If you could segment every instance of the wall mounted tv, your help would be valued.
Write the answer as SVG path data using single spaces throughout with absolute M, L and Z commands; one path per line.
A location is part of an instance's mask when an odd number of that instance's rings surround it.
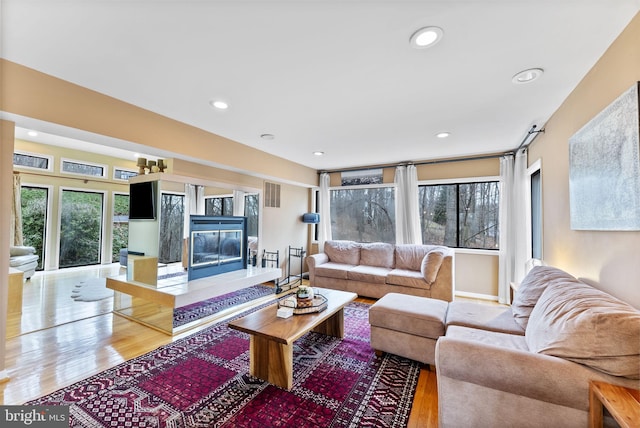
M 156 219 L 156 196 L 157 182 L 143 182 L 141 183 L 130 183 L 129 200 L 129 219 Z

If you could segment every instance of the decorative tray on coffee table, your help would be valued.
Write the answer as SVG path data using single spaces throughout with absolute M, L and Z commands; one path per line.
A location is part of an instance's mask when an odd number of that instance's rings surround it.
M 293 308 L 293 315 L 298 315 L 321 312 L 326 309 L 327 309 L 328 303 L 327 299 L 321 295 L 316 295 L 311 299 L 297 299 L 298 303 L 298 307 Z M 278 304 L 279 307 L 290 307 L 281 303 L 280 301 Z M 305 305 L 301 307 L 301 303 Z

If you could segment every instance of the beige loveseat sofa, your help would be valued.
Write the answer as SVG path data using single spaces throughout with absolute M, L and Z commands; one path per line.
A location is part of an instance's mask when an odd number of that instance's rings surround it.
M 369 312 L 372 323 L 372 347 L 376 340 L 385 348 L 394 339 L 392 352 L 410 358 L 417 342 L 435 346 L 435 363 L 437 371 L 439 422 L 440 427 L 486 427 L 493 426 L 526 427 L 586 427 L 588 420 L 589 397 L 588 390 L 590 380 L 597 380 L 640 389 L 640 311 L 613 297 L 578 280 L 560 269 L 545 266 L 533 268 L 521 283 L 511 308 L 461 301 L 448 303 L 445 316 L 439 302 L 432 301 L 425 305 L 414 300 L 412 309 L 402 309 L 406 304 L 403 297 L 389 295 L 375 304 Z M 423 316 L 432 326 L 428 329 L 417 330 L 415 326 Z M 444 320 L 443 336 L 434 341 L 438 320 Z M 415 338 L 407 338 L 404 330 L 402 325 L 410 325 Z M 426 348 L 420 356 L 429 354 L 432 350 Z M 414 309 L 420 306 L 434 309 L 420 310 Z M 390 311 L 395 311 L 395 317 L 387 316 Z M 373 309 L 381 302 L 380 309 Z
M 311 286 L 354 292 L 361 296 L 379 298 L 391 292 L 451 301 L 453 297 L 454 279 L 454 251 L 447 247 L 428 245 L 396 245 L 385 243 L 361 243 L 343 240 L 325 241 L 323 253 L 311 255 L 306 258 L 309 271 L 309 277 Z

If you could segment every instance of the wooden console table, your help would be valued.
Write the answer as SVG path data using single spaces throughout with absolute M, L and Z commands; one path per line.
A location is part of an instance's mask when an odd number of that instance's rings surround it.
M 603 411 L 605 407 L 618 424 L 623 428 L 627 428 L 640 427 L 640 390 L 633 389 L 598 381 L 591 381 L 589 389 L 589 427 L 603 427 Z

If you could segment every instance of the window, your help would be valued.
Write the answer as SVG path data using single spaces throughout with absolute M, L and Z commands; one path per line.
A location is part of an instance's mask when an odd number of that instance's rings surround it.
M 13 165 L 28 168 L 40 169 L 47 170 L 51 170 L 51 158 L 49 157 L 38 155 L 21 152 L 14 152 L 13 157 Z
M 71 174 L 85 175 L 95 177 L 106 177 L 106 171 L 107 167 L 102 165 L 92 164 L 76 161 L 67 160 L 63 159 L 62 164 L 61 171 Z
M 35 254 L 39 256 L 37 270 L 43 270 L 44 266 L 46 230 L 48 207 L 48 189 L 39 187 L 21 186 L 21 204 L 23 228 L 23 237 L 24 245 L 31 246 L 36 249 Z
M 530 231 L 531 235 L 531 257 L 542 260 L 542 249 L 542 196 L 541 173 L 539 168 L 530 175 L 531 209 L 531 227 Z
M 205 199 L 205 215 L 212 216 L 233 216 L 233 197 L 229 196 L 230 197 L 210 197 Z
M 463 183 L 436 185 L 425 185 L 419 186 L 419 204 L 423 242 L 427 244 L 443 245 L 460 248 L 485 249 L 499 249 L 499 183 L 495 181 L 485 182 Z
M 248 236 L 258 236 L 259 203 L 259 194 L 245 194 L 245 201 L 244 214 L 247 218 L 247 232 Z
M 119 254 L 121 249 L 128 247 L 129 196 L 126 194 L 114 194 L 113 207 L 112 241 L 112 262 L 114 263 L 119 262 Z
M 114 168 L 114 179 L 117 180 L 122 180 L 126 181 L 130 178 L 138 175 L 137 171 L 121 169 L 119 168 Z
M 365 187 L 360 186 L 356 188 L 343 188 L 330 190 L 331 224 L 333 239 L 344 240 L 352 240 L 360 242 L 382 242 L 395 243 L 395 188 L 391 186 Z
M 62 190 L 61 205 L 59 259 L 59 268 L 99 264 L 101 257 L 101 245 L 103 218 L 103 193 L 69 190 Z
M 160 263 L 171 263 L 181 261 L 182 257 L 183 234 L 184 222 L 184 202 L 185 196 L 181 194 L 162 193 L 161 198 L 160 223 L 160 245 L 158 258 Z

